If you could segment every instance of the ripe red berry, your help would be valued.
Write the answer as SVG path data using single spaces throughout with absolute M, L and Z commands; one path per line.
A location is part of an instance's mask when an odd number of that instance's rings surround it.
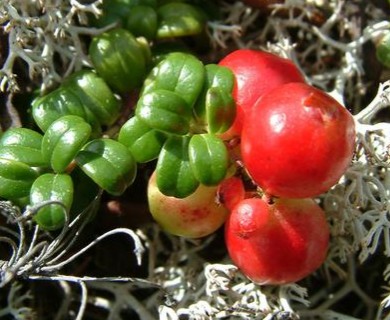
M 235 120 L 230 129 L 222 135 L 226 139 L 241 133 L 244 117 L 252 108 L 256 101 L 263 95 L 269 91 L 283 84 L 291 82 L 305 82 L 304 78 L 296 66 L 290 60 L 282 58 L 274 54 L 259 50 L 243 49 L 239 49 L 225 56 L 219 63 L 219 65 L 227 67 L 232 71 L 235 77 L 235 82 L 232 94 L 237 107 Z
M 354 121 L 352 115 L 334 99 L 324 92 L 304 83 L 288 83 L 280 86 L 269 92 L 257 101 L 250 114 L 246 119 L 241 138 L 241 151 L 243 162 L 251 177 L 266 193 L 281 197 L 292 198 L 303 198 L 316 196 L 326 191 L 336 183 L 345 172 L 351 161 L 354 151 L 355 138 Z
M 245 188 L 243 182 L 240 177 L 233 176 L 228 178 L 227 178 L 221 182 L 218 186 L 217 193 L 218 201 L 226 208 L 231 211 L 239 202 L 245 198 Z
M 317 269 L 325 261 L 329 239 L 329 229 L 323 210 L 311 199 L 276 199 L 272 205 L 258 198 L 250 198 L 242 201 L 234 208 L 225 224 L 225 238 L 228 251 L 233 262 L 248 278 L 259 284 L 281 284 L 299 281 Z

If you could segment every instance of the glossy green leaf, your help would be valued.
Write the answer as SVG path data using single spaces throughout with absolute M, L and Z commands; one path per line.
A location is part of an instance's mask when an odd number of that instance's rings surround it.
M 32 103 L 32 115 L 36 123 L 44 133 L 52 123 L 63 115 L 72 114 L 85 118 L 85 111 L 77 95 L 72 92 L 68 90 L 63 90 L 61 87 L 43 96 L 40 96 L 34 99 Z
M 210 88 L 206 94 L 205 107 L 206 105 L 206 118 L 207 128 L 209 133 L 223 133 L 228 130 L 231 126 L 235 118 L 236 112 L 236 107 L 235 102 L 230 93 L 228 93 L 218 88 Z
M 189 129 L 192 112 L 191 108 L 187 105 L 186 101 L 177 94 L 173 92 L 165 90 L 157 90 L 152 92 L 144 94 L 138 101 L 136 109 L 136 116 L 151 128 L 169 133 L 182 135 L 188 133 Z
M 32 167 L 43 167 L 48 165 L 48 163 L 44 161 L 41 152 L 42 135 L 37 132 L 27 128 L 10 128 L 1 136 L 0 141 L 0 158 L 8 159 L 18 161 L 26 164 Z
M 37 177 L 38 173 L 27 165 L 23 163 L 18 161 L 0 158 L 0 197 L 9 200 L 20 198 L 24 197 L 29 195 L 30 189 L 34 181 Z
M 171 91 L 176 93 L 184 99 L 191 108 L 192 108 L 200 93 L 203 87 L 205 74 L 205 70 L 201 61 L 191 54 L 180 52 L 175 52 L 170 54 L 156 66 L 151 71 L 144 83 L 142 94 L 148 93 L 160 89 Z
M 105 81 L 94 72 L 90 70 L 82 70 L 73 74 L 65 80 L 62 86 L 63 88 L 67 88 L 73 91 L 87 110 L 89 110 L 98 120 L 101 125 L 112 125 L 119 116 L 120 108 L 120 102 L 110 89 Z
M 91 126 L 83 119 L 77 116 L 72 115 L 68 115 L 60 118 L 51 124 L 45 133 L 42 142 L 42 153 L 43 157 L 51 166 L 54 172 L 60 173 L 64 172 L 80 150 L 88 140 L 91 134 Z
M 212 88 L 216 88 L 220 91 L 224 93 L 224 97 L 225 96 L 231 95 L 233 89 L 234 83 L 234 76 L 231 70 L 226 67 L 213 64 L 209 64 L 205 66 L 205 83 L 201 94 L 200 95 L 194 108 L 196 116 L 201 120 L 206 121 L 206 101 L 208 92 Z
M 142 5 L 138 5 L 133 7 L 127 18 L 126 29 L 130 31 L 137 37 L 142 36 L 152 41 L 156 36 L 158 24 L 158 18 L 157 13 L 155 9 L 149 6 Z
M 99 122 L 95 115 L 82 103 L 76 92 L 69 86 L 67 87 L 60 87 L 44 96 L 35 99 L 32 104 L 32 114 L 35 121 L 39 128 L 44 132 L 45 132 L 52 123 L 64 115 L 73 115 L 78 116 L 86 120 L 93 128 L 94 135 L 100 135 L 101 131 L 101 127 Z
M 97 72 L 107 83 L 114 91 L 121 93 L 125 93 L 141 86 L 146 74 L 146 66 L 147 62 L 142 48 L 133 35 L 128 31 L 124 29 L 116 28 L 94 37 L 91 42 L 89 48 L 89 54 L 93 64 Z M 92 92 L 87 92 L 88 97 Z M 96 82 L 95 79 L 90 81 Z
M 73 183 L 71 177 L 67 174 L 59 174 L 47 173 L 38 177 L 34 182 L 31 188 L 30 199 L 30 205 L 39 205 L 47 201 L 57 201 L 62 203 L 62 205 L 58 204 L 49 204 L 44 206 L 40 209 L 38 211 L 34 217 L 35 222 L 43 229 L 48 230 L 55 230 L 64 226 L 66 216 L 69 212 L 73 201 Z
M 227 173 L 229 161 L 228 153 L 225 145 L 221 139 L 211 134 L 200 134 L 192 136 L 189 145 L 189 156 L 191 167 L 197 180 L 199 180 L 201 184 L 208 186 L 214 186 L 219 184 L 225 177 Z
M 205 66 L 206 74 L 206 83 L 209 88 L 212 87 L 218 87 L 222 90 L 229 92 L 232 92 L 234 85 L 234 74 L 229 68 L 215 64 L 208 64 Z
M 206 17 L 204 13 L 196 7 L 186 3 L 173 2 L 162 5 L 158 8 L 157 12 L 159 19 L 159 24 L 157 32 L 157 38 L 168 38 L 194 35 L 199 34 L 203 31 L 206 21 Z
M 153 160 L 157 158 L 166 139 L 167 139 L 167 135 L 160 131 L 151 128 L 142 121 L 135 117 L 131 117 L 121 128 L 118 137 L 118 141 L 128 147 L 137 162 L 142 163 L 147 162 Z
M 136 162 L 128 148 L 119 142 L 111 139 L 102 138 L 93 140 L 86 144 L 78 154 L 76 157 L 76 162 L 84 172 L 86 174 L 97 184 L 104 190 L 113 195 L 121 195 L 133 182 L 136 175 Z
M 379 61 L 385 66 L 389 68 L 390 68 L 390 31 L 389 31 L 385 33 L 385 34 L 382 38 L 378 43 L 376 47 L 376 54 L 378 61 Z
M 191 167 L 189 158 L 188 149 L 190 138 L 187 136 L 170 136 L 162 148 L 157 164 L 156 171 L 157 186 L 164 195 L 180 198 L 185 198 L 194 192 L 199 185 L 199 181 L 196 179 Z

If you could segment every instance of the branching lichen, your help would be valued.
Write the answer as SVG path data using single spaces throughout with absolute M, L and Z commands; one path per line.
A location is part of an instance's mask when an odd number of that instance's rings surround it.
M 39 86 L 42 92 L 60 82 L 62 78 L 85 65 L 89 65 L 89 60 L 87 56 L 83 36 L 96 34 L 102 31 L 100 30 L 85 26 L 88 20 L 88 15 L 97 16 L 101 14 L 100 6 L 103 0 L 98 0 L 85 4 L 76 0 L 67 1 L 57 0 L 48 0 L 42 1 L 34 0 L 28 1 L 16 0 L 0 2 L 0 23 L 5 34 L 8 39 L 8 54 L 0 72 L 0 91 L 7 92 L 17 92 L 23 80 L 16 72 L 16 62 L 22 60 L 27 67 L 27 77 Z
M 1 261 L 0 268 L 0 288 L 4 287 L 15 279 L 32 277 L 40 275 L 56 274 L 65 266 L 83 254 L 104 239 L 115 234 L 126 234 L 133 240 L 135 245 L 134 251 L 138 263 L 141 264 L 142 254 L 144 249 L 141 240 L 133 230 L 124 228 L 119 228 L 111 230 L 98 237 L 76 253 L 70 254 L 71 250 L 82 231 L 90 219 L 90 215 L 94 214 L 94 207 L 99 199 L 96 198 L 89 207 L 70 221 L 68 215 L 62 230 L 54 238 L 37 226 L 31 227 L 32 218 L 35 213 L 44 206 L 53 204 L 53 201 L 43 203 L 38 206 L 30 207 L 22 214 L 17 207 L 13 206 L 10 202 L 0 201 L 0 213 L 8 219 L 11 225 L 16 224 L 16 231 L 7 227 L 2 227 L 2 231 L 5 233 L 5 237 L 0 237 L 0 241 L 10 246 L 11 254 L 8 260 Z M 63 205 L 58 201 L 57 205 Z
M 0 307 L 0 318 L 9 317 L 13 317 L 11 318 L 19 320 L 26 319 L 32 319 L 36 317 L 32 308 L 28 307 L 29 303 L 32 299 L 32 294 L 28 291 L 24 291 L 21 284 L 14 282 L 10 287 L 7 298 L 7 305 L 3 307 Z

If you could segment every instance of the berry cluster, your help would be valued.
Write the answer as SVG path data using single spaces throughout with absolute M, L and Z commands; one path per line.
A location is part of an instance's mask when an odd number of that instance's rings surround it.
M 305 83 L 297 68 L 289 61 L 260 51 L 246 50 L 239 50 L 227 56 L 220 63 L 231 68 L 237 80 L 234 92 L 240 118 L 236 119 L 234 130 L 241 138 L 240 148 L 242 160 L 246 173 L 257 187 L 259 192 L 245 196 L 244 184 L 233 180 L 229 182 L 221 189 L 231 211 L 225 227 L 226 244 L 230 255 L 235 264 L 250 278 L 255 282 L 276 284 L 298 281 L 319 267 L 325 259 L 329 240 L 329 230 L 324 212 L 312 198 L 321 194 L 337 183 L 351 162 L 354 151 L 355 133 L 353 116 L 335 100 L 324 92 Z M 240 196 L 232 196 L 232 187 L 227 184 L 231 184 L 242 190 L 237 192 Z
M 207 187 L 202 184 L 189 196 L 180 199 L 166 195 L 159 190 L 154 173 L 149 181 L 148 196 L 150 210 L 156 221 L 168 232 L 185 237 L 201 237 L 216 231 L 225 221 L 225 238 L 228 251 L 234 263 L 254 282 L 264 284 L 279 284 L 298 281 L 318 268 L 326 258 L 329 239 L 329 228 L 325 214 L 314 198 L 332 187 L 342 176 L 352 160 L 355 142 L 355 133 L 353 117 L 344 107 L 326 93 L 305 83 L 303 76 L 292 62 L 269 53 L 255 50 L 237 50 L 224 57 L 219 64 L 230 69 L 235 77 L 232 94 L 236 105 L 236 116 L 231 127 L 218 135 L 229 146 L 231 166 L 226 178 L 217 186 Z M 242 164 L 242 168 L 234 166 L 235 161 Z

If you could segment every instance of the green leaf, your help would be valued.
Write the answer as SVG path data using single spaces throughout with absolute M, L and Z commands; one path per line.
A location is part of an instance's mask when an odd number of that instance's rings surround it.
M 205 103 L 206 109 L 206 120 L 208 132 L 216 134 L 219 133 L 223 133 L 229 129 L 234 121 L 236 113 L 236 107 L 235 102 L 231 95 L 231 94 L 217 88 L 210 88 L 206 94 L 206 99 Z
M 141 86 L 146 75 L 146 66 L 147 62 L 142 48 L 133 35 L 127 30 L 117 28 L 101 34 L 93 38 L 89 47 L 89 54 L 93 64 L 97 72 L 107 83 L 113 90 L 121 93 L 125 93 Z M 88 96 L 92 93 L 88 91 Z
M 204 66 L 201 61 L 191 54 L 180 52 L 175 52 L 170 54 L 169 54 L 156 66 L 152 70 L 145 81 L 144 86 L 142 90 L 142 94 L 149 93 L 159 89 L 175 92 L 187 102 L 188 106 L 192 108 L 200 93 L 203 87 L 205 72 Z
M 228 151 L 223 141 L 214 135 L 210 134 L 199 134 L 192 137 L 189 144 L 189 154 L 190 164 L 194 174 L 201 184 L 208 186 L 214 186 L 219 184 L 225 177 L 227 173 L 229 161 Z
M 118 141 L 127 147 L 128 147 L 137 162 L 142 163 L 148 162 L 157 158 L 166 139 L 167 139 L 167 135 L 160 131 L 151 128 L 142 121 L 135 117 L 131 117 L 121 128 L 118 137 Z
M 44 167 L 48 165 L 48 163 L 44 161 L 41 152 L 42 135 L 37 132 L 27 128 L 10 128 L 1 136 L 0 141 L 0 158 L 18 161 L 26 164 L 32 167 Z
M 104 190 L 113 195 L 121 195 L 133 182 L 136 175 L 136 163 L 131 153 L 126 146 L 117 141 L 110 139 L 103 138 L 93 140 L 86 144 L 78 154 L 76 157 L 76 162 L 84 172 L 86 174 L 97 184 Z
M 186 136 L 170 136 L 163 147 L 157 162 L 156 173 L 157 185 L 160 191 L 165 195 L 180 198 L 185 198 L 194 192 L 200 183 L 195 177 L 191 167 L 189 159 L 188 148 L 190 137 Z
M 22 198 L 29 195 L 30 189 L 34 181 L 37 177 L 38 173 L 27 165 L 23 163 L 18 161 L 0 158 L 0 197 L 5 199 L 10 200 L 18 198 Z
M 379 62 L 380 62 L 385 66 L 390 69 L 390 31 L 387 31 L 382 38 L 378 43 L 376 47 L 376 56 Z
M 59 174 L 47 173 L 38 177 L 34 182 L 31 188 L 30 199 L 30 205 L 39 205 L 43 202 L 48 201 L 59 201 L 64 205 L 54 204 L 49 204 L 40 209 L 34 217 L 34 219 L 41 228 L 47 230 L 55 230 L 64 226 L 66 214 L 68 214 L 73 201 L 73 183 L 71 177 L 67 174 Z
M 42 142 L 42 154 L 45 160 L 50 163 L 53 170 L 58 173 L 64 172 L 80 150 L 90 137 L 91 133 L 91 126 L 83 119 L 77 116 L 72 115 L 68 115 L 60 118 L 51 124 L 44 135 Z
M 213 64 L 209 64 L 205 66 L 206 73 L 205 80 L 205 84 L 201 93 L 194 108 L 194 111 L 197 118 L 204 122 L 207 122 L 206 115 L 206 102 L 208 98 L 209 91 L 212 87 L 214 92 L 217 88 L 221 92 L 220 95 L 230 99 L 233 101 L 233 97 L 230 97 L 233 89 L 234 83 L 234 76 L 231 70 L 226 67 Z
M 152 92 L 144 94 L 138 101 L 136 109 L 136 116 L 151 128 L 169 133 L 183 135 L 188 133 L 190 126 L 190 120 L 192 115 L 192 111 L 183 98 L 177 94 L 173 92 L 165 90 L 156 90 Z
M 206 72 L 206 81 L 207 85 L 209 88 L 214 87 L 218 87 L 222 90 L 226 91 L 227 92 L 232 92 L 234 85 L 234 74 L 229 68 L 215 64 L 208 64 L 205 66 Z
M 159 19 L 159 23 L 157 33 L 157 38 L 161 39 L 164 38 L 168 38 L 194 35 L 199 34 L 203 31 L 206 21 L 206 17 L 204 13 L 196 7 L 189 4 L 176 2 L 172 2 L 163 5 L 158 8 L 157 13 Z
M 66 79 L 62 85 L 63 88 L 67 88 L 73 91 L 87 110 L 89 110 L 98 120 L 101 125 L 112 125 L 118 117 L 120 112 L 120 102 L 108 86 L 105 81 L 94 72 L 90 70 L 82 70 L 75 73 Z
M 127 18 L 126 29 L 130 31 L 137 37 L 142 36 L 152 41 L 156 36 L 158 24 L 158 18 L 156 10 L 152 7 L 143 5 L 134 6 L 129 14 Z
M 35 121 L 39 128 L 40 128 L 44 133 L 52 123 L 64 115 L 73 115 L 78 116 L 84 119 L 92 126 L 94 135 L 100 135 L 101 131 L 100 123 L 96 117 L 81 101 L 76 92 L 69 86 L 67 87 L 60 87 L 44 96 L 36 98 L 32 103 L 32 114 Z

